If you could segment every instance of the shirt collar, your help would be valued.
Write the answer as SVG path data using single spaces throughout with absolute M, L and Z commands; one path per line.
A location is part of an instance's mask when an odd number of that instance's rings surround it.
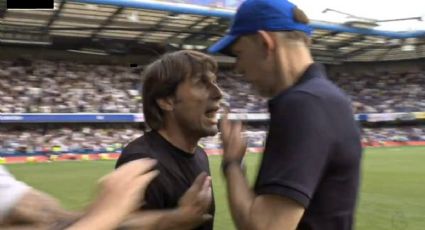
M 160 143 L 162 145 L 168 149 L 173 153 L 175 153 L 181 156 L 188 158 L 192 158 L 197 153 L 191 153 L 184 151 L 181 149 L 175 146 L 166 139 L 158 132 L 154 130 L 150 132 L 152 133 L 152 134 Z

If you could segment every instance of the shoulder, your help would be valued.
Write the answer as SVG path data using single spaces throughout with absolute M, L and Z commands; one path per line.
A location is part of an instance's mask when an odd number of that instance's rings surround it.
M 297 116 L 297 113 L 304 113 L 316 116 L 321 114 L 338 113 L 343 112 L 344 114 L 351 111 L 351 105 L 349 97 L 344 92 L 331 82 L 324 77 L 316 77 L 300 84 L 294 87 L 284 94 L 274 100 L 270 108 L 274 113 L 281 114 L 279 113 L 291 114 Z
M 289 92 L 282 97 L 278 98 L 274 101 L 270 108 L 272 114 L 283 115 L 286 117 L 289 115 L 297 116 L 301 113 L 317 112 L 317 110 L 321 110 L 320 108 L 322 105 L 322 100 L 317 95 L 301 90 L 293 90 Z
M 198 156 L 200 158 L 208 160 L 207 154 L 206 152 L 202 147 L 198 146 L 197 146 L 196 150 L 196 154 L 195 152 L 196 156 Z
M 200 162 L 204 168 L 209 168 L 209 163 L 208 156 L 204 149 L 198 146 L 196 150 L 195 157 L 199 159 L 198 161 L 200 161 Z
M 122 152 L 122 154 L 138 154 L 142 152 L 146 152 L 143 150 L 147 150 L 149 148 L 147 139 L 148 139 L 146 134 L 144 135 L 139 137 L 127 144 L 127 146 L 125 146 Z
M 135 160 L 148 157 L 152 158 L 152 152 L 150 149 L 149 143 L 148 143 L 146 134 L 140 137 L 139 137 L 127 144 L 122 151 L 121 154 L 118 159 L 116 164 L 116 168 L 117 168 L 123 164 Z
M 318 102 L 322 102 L 322 104 L 331 103 L 339 103 L 337 102 L 346 103 L 350 102 L 349 96 L 340 88 L 327 78 L 326 74 L 322 73 L 321 76 L 316 77 L 297 86 L 292 90 L 295 94 L 297 92 L 302 94 L 309 95 L 318 99 Z
M 275 105 L 270 108 L 270 123 L 269 138 L 277 142 L 288 143 L 286 144 L 293 145 L 288 142 L 282 142 L 282 135 L 288 137 L 295 138 L 295 140 L 303 140 L 302 132 L 305 135 L 315 133 L 321 133 L 321 138 L 328 137 L 330 131 L 328 128 L 332 123 L 333 116 L 330 115 L 330 110 L 320 97 L 301 91 L 294 91 L 282 98 L 278 105 Z

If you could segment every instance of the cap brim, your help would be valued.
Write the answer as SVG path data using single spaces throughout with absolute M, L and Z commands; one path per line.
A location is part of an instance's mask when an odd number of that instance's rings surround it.
M 208 48 L 208 52 L 212 54 L 222 53 L 224 54 L 231 55 L 229 48 L 238 38 L 238 36 L 232 35 L 226 35 L 218 41 Z

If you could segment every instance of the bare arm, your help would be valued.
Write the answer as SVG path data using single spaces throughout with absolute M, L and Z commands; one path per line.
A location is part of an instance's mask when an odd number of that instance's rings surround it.
M 256 229 L 281 230 L 295 230 L 298 224 L 304 213 L 304 207 L 298 203 L 291 199 L 284 197 L 276 195 L 262 195 L 256 197 L 253 205 L 251 209 L 251 222 L 260 224 L 255 225 Z M 264 222 L 260 221 L 264 219 Z
M 173 210 L 153 211 L 145 211 L 138 213 L 134 213 L 122 223 L 118 229 L 132 229 L 155 230 L 187 230 L 195 228 L 207 220 L 211 219 L 211 217 L 206 215 L 201 216 L 196 219 L 190 218 L 183 211 L 178 209 Z
M 63 209 L 58 201 L 49 195 L 45 193 L 38 191 L 34 189 L 29 189 L 25 194 L 16 204 L 8 215 L 5 219 L 0 225 L 3 229 L 4 226 L 21 225 L 30 225 L 34 227 L 39 226 L 49 225 L 56 222 L 64 222 L 73 221 L 78 218 L 79 214 L 74 212 L 70 212 Z
M 109 219 L 114 218 L 113 213 L 100 212 L 91 214 L 87 213 L 80 221 L 81 214 L 73 213 L 68 212 L 60 208 L 51 209 L 41 218 L 45 221 L 36 218 L 41 216 L 40 211 L 45 212 L 47 209 L 35 207 L 34 208 L 28 209 L 23 213 L 14 212 L 13 216 L 8 217 L 9 222 L 0 225 L 1 229 L 15 230 L 38 229 L 81 229 L 94 224 L 100 223 L 99 226 L 108 223 L 117 222 L 114 220 Z M 146 211 L 134 213 L 130 215 L 119 225 L 118 229 L 168 230 L 180 230 L 193 229 L 211 218 L 211 216 L 205 215 L 199 215 L 194 217 L 188 211 L 180 209 L 173 209 L 175 210 L 153 211 Z M 35 200 L 31 197 L 31 206 Z M 19 209 L 24 209 L 22 205 Z
M 149 183 L 158 173 L 157 171 L 151 171 L 157 161 L 145 159 L 131 162 L 116 170 L 101 179 L 99 184 L 100 188 L 100 192 L 97 198 L 88 209 L 86 213 L 79 219 L 77 214 L 66 211 L 60 206 L 59 202 L 47 194 L 41 192 L 31 188 L 14 206 L 1 225 L 3 230 L 6 226 L 17 229 L 23 228 L 40 229 L 64 229 L 66 228 L 74 230 L 92 229 L 103 230 L 116 228 L 126 217 L 130 213 L 137 209 L 144 196 L 144 192 Z
M 148 159 L 140 159 L 128 163 L 104 177 L 100 181 L 100 192 L 97 198 L 89 208 L 85 215 L 78 221 L 67 229 L 70 230 L 79 230 L 92 229 L 103 230 L 116 228 L 127 216 L 129 214 L 137 209 L 144 197 L 144 194 L 149 183 L 157 176 L 159 172 L 155 170 L 151 171 L 156 163 L 156 161 Z
M 240 122 L 230 122 L 227 118 L 226 113 L 220 124 L 221 132 L 221 138 L 223 142 L 223 162 L 230 162 L 224 172 L 226 180 L 228 198 L 233 219 L 238 229 L 249 230 L 292 230 L 296 228 L 304 212 L 304 207 L 292 200 L 281 196 L 269 195 L 263 195 L 257 196 L 250 187 L 243 173 L 239 163 L 243 159 L 246 149 L 246 143 L 241 134 L 242 126 Z
M 236 225 L 237 229 L 249 229 L 250 210 L 255 198 L 255 194 L 251 190 L 245 177 L 241 169 L 240 168 L 239 164 L 234 163 L 230 164 L 226 172 L 227 177 L 226 182 L 228 192 L 227 194 L 231 212 L 233 218 Z
M 177 208 L 168 210 L 148 211 L 144 211 L 133 214 L 119 226 L 124 229 L 136 229 L 159 230 L 177 230 L 194 229 L 206 221 L 211 220 L 212 216 L 208 212 L 212 201 L 211 180 L 206 173 L 201 173 L 195 180 L 192 185 L 179 200 L 179 204 Z
M 96 200 L 88 209 L 86 213 L 82 215 L 66 211 L 61 207 L 58 201 L 49 195 L 32 189 L 17 203 L 7 219 L 7 223 L 1 224 L 2 229 L 67 229 L 71 230 L 88 229 L 113 229 L 119 226 L 124 229 L 136 229 L 175 230 L 192 229 L 212 218 L 207 212 L 211 204 L 212 196 L 210 184 L 212 180 L 204 173 L 200 174 L 195 180 L 193 184 L 179 201 L 179 207 L 173 210 L 155 211 L 146 211 L 133 214 L 128 216 L 129 213 L 137 208 L 140 201 L 143 196 L 143 192 L 148 184 L 158 173 L 154 171 L 148 172 L 153 166 L 154 162 L 145 159 L 131 162 L 101 179 L 100 185 L 101 189 L 100 193 Z
M 295 230 L 304 212 L 304 207 L 291 199 L 280 196 L 272 195 L 266 195 L 256 196 L 253 191 L 249 188 L 248 184 L 239 166 L 233 163 L 228 169 L 226 173 L 227 177 L 226 181 L 228 190 L 228 197 L 233 218 L 238 229 L 261 230 Z

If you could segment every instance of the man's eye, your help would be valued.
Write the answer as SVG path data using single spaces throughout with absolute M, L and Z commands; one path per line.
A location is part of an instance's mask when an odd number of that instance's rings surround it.
M 204 84 L 207 84 L 211 81 L 209 79 L 205 78 L 203 78 L 202 81 Z
M 199 78 L 197 79 L 193 82 L 197 85 L 202 85 L 206 83 L 204 82 L 206 82 L 204 78 Z

